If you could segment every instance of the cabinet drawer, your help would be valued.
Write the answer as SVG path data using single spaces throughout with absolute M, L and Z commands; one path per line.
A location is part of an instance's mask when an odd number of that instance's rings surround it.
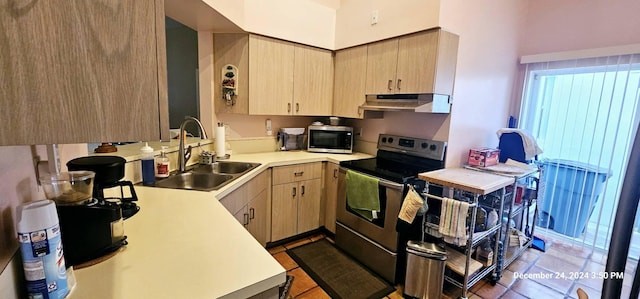
M 274 167 L 273 170 L 273 180 L 272 184 L 275 185 L 286 183 L 295 182 L 317 178 L 321 178 L 322 170 L 322 162 L 316 162 L 314 163 L 309 163 L 286 166 Z

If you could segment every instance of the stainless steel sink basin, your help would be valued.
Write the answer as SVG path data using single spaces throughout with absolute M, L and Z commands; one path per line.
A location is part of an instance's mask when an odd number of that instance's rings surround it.
M 212 173 L 201 173 L 187 172 L 174 175 L 162 180 L 156 182 L 155 186 L 158 187 L 180 189 L 186 189 L 208 191 L 216 190 L 230 182 L 234 177 L 231 175 Z
M 212 164 L 203 165 L 199 165 L 191 170 L 192 172 L 199 173 L 213 173 L 234 174 L 238 174 L 243 173 L 252 169 L 260 165 L 261 164 L 255 163 L 239 162 L 221 161 L 223 162 L 216 162 Z
M 179 189 L 185 189 L 205 191 L 212 191 L 220 188 L 260 165 L 259 163 L 235 162 L 227 161 L 223 161 L 208 165 L 197 165 L 186 172 L 172 175 L 165 179 L 157 181 L 155 185 L 157 187 Z

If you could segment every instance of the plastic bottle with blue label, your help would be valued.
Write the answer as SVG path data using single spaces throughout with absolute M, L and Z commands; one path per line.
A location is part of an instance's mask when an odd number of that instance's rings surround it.
M 69 293 L 68 284 L 59 224 L 55 203 L 50 200 L 41 200 L 17 206 L 17 229 L 23 263 L 28 298 L 59 299 L 63 298 Z

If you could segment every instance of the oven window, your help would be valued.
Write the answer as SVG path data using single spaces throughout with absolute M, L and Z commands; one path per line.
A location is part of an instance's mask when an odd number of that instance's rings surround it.
M 352 132 L 344 131 L 337 131 L 315 130 L 309 130 L 309 139 L 310 137 L 309 146 L 312 148 L 337 149 L 351 149 L 351 144 Z
M 346 210 L 350 213 L 362 219 L 382 228 L 384 228 L 384 223 L 386 211 L 387 196 L 386 195 L 386 187 L 382 186 L 378 187 L 380 206 L 381 211 L 377 213 L 378 218 L 370 221 L 356 212 L 352 209 L 346 203 Z M 344 202 L 348 202 L 348 198 L 347 200 Z

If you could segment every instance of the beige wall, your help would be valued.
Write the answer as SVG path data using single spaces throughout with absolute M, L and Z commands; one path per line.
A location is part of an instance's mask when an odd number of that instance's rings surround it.
M 324 4 L 324 1 L 295 0 L 272 0 L 268 1 L 258 0 L 245 0 L 245 20 L 243 29 L 249 32 L 270 36 L 327 49 L 333 49 L 334 45 L 335 27 L 335 9 L 330 6 Z
M 522 33 L 522 44 L 521 55 L 527 55 L 563 51 L 588 49 L 640 43 L 640 19 L 638 15 L 640 8 L 640 1 L 634 0 L 592 0 L 587 2 L 579 0 L 565 0 L 561 1 L 549 0 L 538 0 L 534 1 L 527 1 L 529 17 Z
M 509 114 L 509 107 L 516 79 L 519 44 L 519 39 L 526 15 L 526 1 L 496 0 L 489 3 L 477 1 L 449 0 L 442 2 L 440 19 L 443 27 L 448 28 L 460 35 L 460 39 L 453 104 L 449 137 L 449 150 L 446 165 L 452 168 L 465 162 L 470 147 L 487 146 L 497 147 L 498 141 L 495 132 L 506 125 Z
M 376 0 L 342 0 L 339 8 L 336 12 L 336 22 L 335 49 L 340 49 L 413 32 L 435 27 L 439 25 L 440 0 L 406 0 L 398 1 Z M 372 10 L 378 10 L 379 21 L 376 25 L 371 25 Z

